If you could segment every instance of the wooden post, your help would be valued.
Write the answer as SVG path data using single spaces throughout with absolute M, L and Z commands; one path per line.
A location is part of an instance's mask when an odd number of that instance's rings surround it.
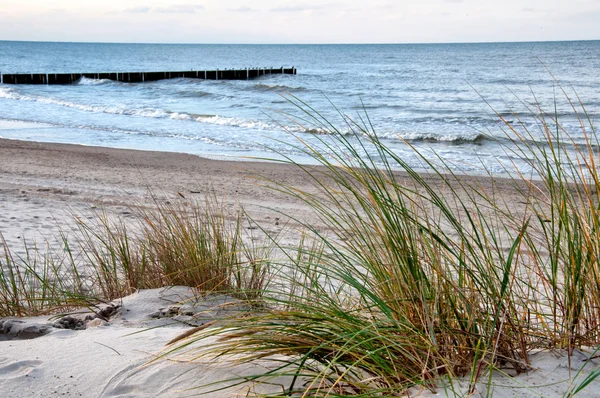
M 99 80 L 100 79 L 106 79 L 132 83 L 151 81 L 174 78 L 203 78 L 206 80 L 247 80 L 266 75 L 281 74 L 297 74 L 297 70 L 295 67 L 289 68 L 282 67 L 281 69 L 277 68 L 255 67 L 256 68 L 194 71 L 184 72 L 123 72 L 101 73 L 65 73 L 45 74 L 41 73 L 37 74 L 33 73 L 17 74 L 4 74 L 0 73 L 0 84 L 71 84 L 83 77 Z

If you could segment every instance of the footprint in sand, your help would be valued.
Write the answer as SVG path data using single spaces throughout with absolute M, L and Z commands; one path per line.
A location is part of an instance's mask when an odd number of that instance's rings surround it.
M 0 357 L 0 380 L 10 380 L 25 377 L 35 376 L 37 374 L 41 376 L 41 369 L 42 361 L 34 360 L 11 360 L 7 358 Z

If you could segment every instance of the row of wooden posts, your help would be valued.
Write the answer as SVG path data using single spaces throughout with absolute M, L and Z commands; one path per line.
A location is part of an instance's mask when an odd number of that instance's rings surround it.
M 51 85 L 62 84 L 74 84 L 82 78 L 97 79 L 97 80 L 104 79 L 129 83 L 138 83 L 177 78 L 193 78 L 209 80 L 246 80 L 255 78 L 266 75 L 283 74 L 296 74 L 296 68 L 285 68 L 268 68 L 236 69 L 197 71 L 153 72 L 123 72 L 101 73 L 77 73 L 25 74 L 0 74 L 0 84 L 47 84 Z

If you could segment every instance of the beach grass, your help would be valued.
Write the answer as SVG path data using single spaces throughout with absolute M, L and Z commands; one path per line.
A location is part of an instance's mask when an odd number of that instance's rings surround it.
M 92 270 L 94 283 L 101 288 L 102 297 L 111 299 L 123 297 L 140 289 L 148 289 L 167 286 L 191 286 L 204 295 L 212 293 L 227 293 L 248 301 L 258 299 L 268 283 L 269 269 L 268 253 L 270 245 L 259 245 L 249 239 L 250 245 L 243 238 L 243 209 L 239 209 L 233 214 L 228 213 L 216 197 L 210 196 L 203 202 L 190 201 L 183 197 L 174 200 L 161 202 L 154 197 L 154 205 L 150 207 L 138 206 L 132 210 L 136 215 L 137 225 L 119 218 L 112 219 L 101 211 L 91 221 L 78 217 L 78 234 L 81 252 L 85 253 Z
M 241 208 L 233 215 L 226 212 L 221 203 L 213 196 L 200 203 L 183 199 L 161 202 L 155 198 L 153 207 L 131 205 L 131 212 L 137 216 L 127 220 L 96 209 L 91 217 L 73 213 L 74 227 L 59 234 L 62 247 L 39 250 L 25 246 L 25 256 L 15 257 L 4 241 L 0 240 L 4 255 L 0 260 L 0 316 L 28 316 L 94 302 L 118 299 L 140 290 L 171 286 L 191 286 L 200 294 L 229 294 L 246 302 L 257 304 L 270 279 L 270 252 L 273 248 L 273 238 L 260 244 L 248 238 L 244 241 L 242 225 L 244 214 Z
M 456 395 L 467 395 L 491 389 L 494 371 L 515 375 L 529 370 L 532 350 L 565 349 L 570 355 L 576 348 L 599 345 L 600 307 L 600 202 L 600 176 L 596 166 L 599 144 L 592 120 L 579 100 L 574 101 L 563 91 L 564 97 L 579 119 L 578 141 L 558 118 L 558 112 L 547 112 L 535 106 L 529 110 L 535 121 L 534 128 L 515 114 L 516 124 L 501 118 L 509 144 L 504 149 L 529 162 L 535 179 L 507 166 L 508 179 L 492 177 L 490 188 L 466 178 L 442 157 L 433 157 L 406 143 L 429 171 L 417 170 L 391 150 L 377 134 L 367 115 L 356 120 L 349 119 L 339 128 L 297 98 L 289 99 L 303 113 L 295 120 L 321 133 L 315 145 L 298 138 L 295 148 L 313 159 L 320 167 L 301 165 L 288 158 L 284 163 L 294 165 L 314 183 L 310 191 L 280 183 L 274 188 L 305 204 L 313 214 L 306 219 L 294 218 L 304 232 L 296 247 L 282 246 L 275 237 L 258 246 L 242 232 L 243 211 L 228 215 L 215 197 L 190 207 L 182 202 L 155 202 L 153 208 L 139 208 L 136 227 L 100 212 L 92 222 L 78 219 L 78 247 L 85 255 L 86 273 L 72 261 L 67 264 L 78 280 L 68 288 L 54 284 L 59 262 L 51 259 L 41 265 L 27 258 L 23 267 L 5 249 L 0 287 L 0 315 L 27 315 L 64 302 L 63 297 L 77 296 L 83 279 L 92 280 L 91 296 L 112 300 L 140 289 L 181 284 L 197 288 L 202 295 L 224 292 L 261 305 L 253 313 L 224 319 L 175 344 L 164 355 L 193 351 L 197 358 L 227 358 L 236 362 L 272 361 L 261 373 L 228 382 L 232 385 L 250 381 L 258 385 L 285 378 L 284 390 L 265 396 L 400 396 L 412 388 L 435 389 L 441 385 Z M 595 372 L 565 393 L 573 395 L 590 384 L 599 374 Z M 466 377 L 467 386 L 456 392 L 452 382 L 458 377 Z
M 0 232 L 0 249 L 2 253 L 0 257 L 0 317 L 40 315 L 83 306 L 89 303 L 90 297 L 84 289 L 67 246 L 62 250 L 45 246 L 42 251 L 35 245 L 29 246 L 24 242 L 23 255 L 15 255 L 9 248 Z
M 504 124 L 512 144 L 507 150 L 516 151 L 530 162 L 537 178 L 531 180 L 514 169 L 504 181 L 516 195 L 515 202 L 505 202 L 495 183 L 488 190 L 455 172 L 442 158 L 433 159 L 412 148 L 442 185 L 433 186 L 427 175 L 415 170 L 381 141 L 366 117 L 356 122 L 348 119 L 344 134 L 309 106 L 292 96 L 291 100 L 303 113 L 302 122 L 325 131 L 316 147 L 300 140 L 296 147 L 323 167 L 307 167 L 289 160 L 312 179 L 315 189 L 307 192 L 283 184 L 276 188 L 304 202 L 330 233 L 323 233 L 311 223 L 302 224 L 314 241 L 289 250 L 288 261 L 281 264 L 288 282 L 264 293 L 265 309 L 257 316 L 231 320 L 198 333 L 182 346 L 191 350 L 196 345 L 199 357 L 228 357 L 237 362 L 276 359 L 277 366 L 253 377 L 258 384 L 285 376 L 292 379 L 282 392 L 271 396 L 397 396 L 415 387 L 434 389 L 443 378 L 467 377 L 469 385 L 459 396 L 491 388 L 494 370 L 515 375 L 529 370 L 531 350 L 563 348 L 570 354 L 576 348 L 598 345 L 599 302 L 599 179 L 596 163 L 598 144 L 594 127 L 580 103 L 573 102 L 564 94 L 579 120 L 584 143 L 575 142 L 555 114 L 534 109 L 538 131 L 532 132 L 525 122 Z M 204 347 L 201 341 L 217 336 L 219 343 Z

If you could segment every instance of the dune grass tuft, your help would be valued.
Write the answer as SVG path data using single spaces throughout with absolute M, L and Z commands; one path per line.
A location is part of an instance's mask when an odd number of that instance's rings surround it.
M 197 349 L 199 357 L 227 356 L 238 362 L 272 359 L 279 365 L 255 376 L 254 381 L 265 382 L 284 376 L 291 380 L 277 396 L 396 396 L 415 386 L 434 388 L 440 377 L 470 376 L 467 394 L 473 393 L 494 368 L 515 374 L 528 370 L 530 350 L 556 347 L 569 349 L 598 343 L 599 301 L 599 178 L 595 163 L 598 145 L 591 121 L 582 117 L 579 134 L 585 137 L 583 145 L 576 145 L 559 121 L 538 110 L 534 113 L 541 133 L 529 131 L 526 123 L 505 124 L 513 144 L 505 150 L 518 152 L 530 161 L 538 177 L 533 181 L 513 170 L 508 179 L 495 180 L 487 191 L 473 179 L 464 178 L 442 159 L 431 159 L 413 147 L 416 155 L 430 168 L 433 178 L 414 169 L 380 140 L 367 118 L 358 123 L 349 119 L 343 133 L 315 111 L 294 97 L 290 100 L 304 113 L 302 121 L 327 132 L 318 136 L 317 146 L 300 140 L 296 147 L 322 167 L 306 167 L 288 159 L 315 182 L 311 193 L 281 184 L 278 189 L 308 204 L 328 234 L 305 222 L 302 226 L 314 236 L 313 243 L 290 249 L 281 273 L 286 282 L 262 294 L 267 304 L 262 313 L 203 330 L 185 342 L 185 348 L 210 337 L 218 337 L 217 344 Z M 497 189 L 511 189 L 515 203 L 501 202 Z M 576 115 L 585 115 L 585 110 L 571 104 Z
M 210 197 L 203 203 L 194 203 L 183 200 L 160 201 L 155 198 L 153 207 L 136 207 L 136 222 L 112 218 L 101 212 L 91 222 L 79 217 L 78 230 L 82 252 L 86 254 L 93 278 L 102 291 L 102 297 L 117 298 L 141 289 L 180 285 L 193 287 L 203 294 L 212 293 L 229 293 L 248 299 L 258 297 L 268 282 L 268 260 L 262 251 L 268 248 L 249 246 L 243 242 L 243 214 L 241 210 L 232 215 L 227 214 L 216 198 Z
M 74 267 L 74 263 L 68 250 L 60 252 L 47 247 L 43 252 L 35 246 L 31 247 L 24 243 L 24 255 L 18 256 L 10 251 L 1 233 L 0 234 L 0 317 L 36 315 L 86 305 L 89 298 Z
M 73 215 L 76 225 L 72 230 L 60 232 L 63 245 L 59 251 L 49 247 L 42 251 L 25 247 L 26 256 L 16 258 L 4 241 L 0 239 L 3 255 L 0 259 L 0 316 L 19 316 L 32 315 L 71 306 L 121 298 L 141 289 L 180 285 L 193 287 L 201 294 L 228 294 L 257 305 L 270 280 L 270 253 L 273 247 L 272 243 L 259 244 L 243 237 L 243 210 L 230 216 L 213 196 L 202 203 L 175 201 L 161 202 L 155 199 L 153 207 L 131 207 L 135 216 L 126 220 L 103 211 L 96 211 L 93 216 Z

